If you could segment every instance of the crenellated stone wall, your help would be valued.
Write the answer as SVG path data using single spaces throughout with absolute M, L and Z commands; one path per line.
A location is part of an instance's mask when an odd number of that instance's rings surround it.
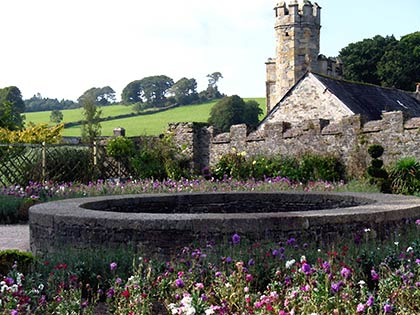
M 297 126 L 286 122 L 281 122 L 273 124 L 266 124 L 264 130 L 259 130 L 248 134 L 246 126 L 240 125 L 232 126 L 229 133 L 214 135 L 212 128 L 203 125 L 185 124 L 175 124 L 170 126 L 181 146 L 188 147 L 197 170 L 214 165 L 218 162 L 221 156 L 236 150 L 240 152 L 245 151 L 249 157 L 263 155 L 267 156 L 280 155 L 297 156 L 309 152 L 322 155 L 331 154 L 341 158 L 346 163 L 350 175 L 360 176 L 370 160 L 366 150 L 370 144 L 380 144 L 386 149 L 383 158 L 386 166 L 402 157 L 413 156 L 420 159 L 420 117 L 408 119 L 400 112 L 387 112 L 382 115 L 382 120 L 365 122 L 359 115 L 347 117 L 338 122 L 332 122 L 321 119 L 305 121 Z

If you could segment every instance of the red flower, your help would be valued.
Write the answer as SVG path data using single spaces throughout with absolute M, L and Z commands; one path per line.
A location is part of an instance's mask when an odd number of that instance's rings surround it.
M 125 297 L 127 300 L 130 296 L 130 294 L 128 289 L 125 290 L 121 293 L 123 297 Z
M 56 271 L 57 270 L 63 270 L 67 269 L 67 264 L 63 263 L 61 263 L 55 266 Z

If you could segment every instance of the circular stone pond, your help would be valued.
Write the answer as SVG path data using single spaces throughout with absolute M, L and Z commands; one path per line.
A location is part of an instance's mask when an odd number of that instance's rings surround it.
M 351 239 L 368 228 L 375 231 L 376 236 L 382 238 L 402 228 L 409 222 L 420 218 L 420 198 L 382 194 L 281 192 L 271 193 L 249 192 L 234 192 L 230 193 L 209 193 L 125 195 L 63 200 L 35 205 L 30 209 L 29 216 L 31 250 L 35 253 L 41 253 L 57 251 L 66 247 L 84 248 L 115 247 L 128 246 L 139 249 L 148 254 L 160 253 L 166 255 L 174 253 L 181 248 L 190 244 L 231 240 L 232 235 L 236 233 L 249 240 L 267 240 L 278 241 L 292 236 L 323 243 L 345 238 Z

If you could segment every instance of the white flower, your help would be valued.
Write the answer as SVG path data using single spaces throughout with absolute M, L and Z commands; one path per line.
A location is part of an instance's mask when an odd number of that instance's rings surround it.
M 365 281 L 361 280 L 358 282 L 359 286 L 363 287 L 366 283 Z
M 295 263 L 296 262 L 293 258 L 292 260 L 287 261 L 285 265 L 286 269 L 290 269 Z
M 210 309 L 205 310 L 205 315 L 210 315 L 214 314 L 214 310 L 212 308 L 208 308 Z
M 300 261 L 301 263 L 306 262 L 306 258 L 303 254 L 300 259 Z
M 394 242 L 394 245 L 398 246 L 399 244 L 399 242 Z
M 366 233 L 370 232 L 372 230 L 369 228 L 365 228 L 364 231 Z
M 38 290 L 42 291 L 44 289 L 44 285 L 41 283 L 40 285 L 39 283 Z
M 407 252 L 412 252 L 413 250 L 413 248 L 411 246 L 407 248 L 406 252 L 409 253 Z

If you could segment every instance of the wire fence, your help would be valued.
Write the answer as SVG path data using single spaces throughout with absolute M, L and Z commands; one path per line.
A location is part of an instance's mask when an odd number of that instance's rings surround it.
M 79 182 L 86 183 L 99 179 L 104 179 L 130 176 L 128 169 L 120 163 L 107 155 L 105 146 L 99 143 L 95 143 L 92 145 L 68 144 L 0 144 L 0 185 L 5 187 L 13 185 L 26 185 L 30 182 L 42 182 L 46 181 L 63 182 Z

